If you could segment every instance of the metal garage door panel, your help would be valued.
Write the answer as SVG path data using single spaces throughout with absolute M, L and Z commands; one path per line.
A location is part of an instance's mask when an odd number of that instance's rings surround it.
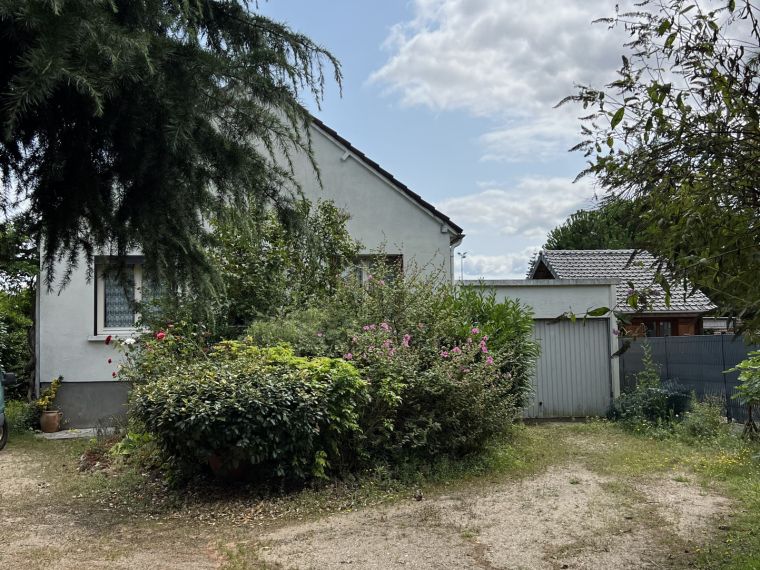
M 609 322 L 605 319 L 574 323 L 567 321 L 555 323 L 543 320 L 535 320 L 534 337 L 541 343 L 541 354 L 538 360 L 533 385 L 533 399 L 531 405 L 525 409 L 525 416 L 531 418 L 551 418 L 597 416 L 606 414 L 611 400 L 611 378 Z

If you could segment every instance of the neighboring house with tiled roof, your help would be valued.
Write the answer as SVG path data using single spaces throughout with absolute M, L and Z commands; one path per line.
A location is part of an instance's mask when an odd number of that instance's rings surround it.
M 533 261 L 528 273 L 529 279 L 617 279 L 621 282 L 617 288 L 617 311 L 631 314 L 631 324 L 624 327 L 629 334 L 645 334 L 649 336 L 677 336 L 701 334 L 703 329 L 702 317 L 715 307 L 708 297 L 700 291 L 676 282 L 670 282 L 670 299 L 668 304 L 663 288 L 655 283 L 657 262 L 649 252 L 639 252 L 633 257 L 634 249 L 620 250 L 542 250 Z M 628 305 L 630 283 L 636 291 L 649 291 L 646 306 L 638 310 Z

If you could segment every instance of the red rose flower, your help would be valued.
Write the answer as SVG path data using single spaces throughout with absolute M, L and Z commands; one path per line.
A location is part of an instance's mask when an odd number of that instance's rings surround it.
M 155 336 L 157 340 L 162 340 L 164 339 L 166 335 L 165 332 L 162 331 L 158 331 Z
M 105 339 L 105 345 L 111 344 L 110 343 L 112 339 L 112 335 L 108 335 Z
M 112 377 L 115 378 L 116 378 L 117 374 L 116 372 L 112 372 Z
M 107 361 L 110 365 L 112 363 L 112 359 L 110 357 L 109 359 L 108 357 Z

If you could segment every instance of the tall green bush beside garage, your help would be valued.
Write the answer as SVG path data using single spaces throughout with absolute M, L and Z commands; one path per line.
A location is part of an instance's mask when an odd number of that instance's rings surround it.
M 333 296 L 252 324 L 243 340 L 208 343 L 209 336 L 192 323 L 178 322 L 123 346 L 128 355 L 117 376 L 134 381 L 131 413 L 180 469 L 191 473 L 211 463 L 228 471 L 245 470 L 261 480 L 273 477 L 296 480 L 345 474 L 380 465 L 393 469 L 404 464 L 434 461 L 442 457 L 459 458 L 482 451 L 490 440 L 506 433 L 525 407 L 539 346 L 532 338 L 533 317 L 529 308 L 513 300 L 497 302 L 492 294 L 449 286 L 436 275 L 408 271 L 403 277 L 382 266 L 365 282 L 349 277 L 337 283 Z

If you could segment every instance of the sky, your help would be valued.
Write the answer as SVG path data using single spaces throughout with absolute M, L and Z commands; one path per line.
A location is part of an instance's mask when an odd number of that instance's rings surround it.
M 456 271 L 466 278 L 524 278 L 532 254 L 542 246 L 549 231 L 578 209 L 593 207 L 596 193 L 592 179 L 572 182 L 585 165 L 584 156 L 567 150 L 581 140 L 579 116 L 584 112 L 579 106 L 554 107 L 580 83 L 600 87 L 613 80 L 624 50 L 622 33 L 591 21 L 614 14 L 616 0 L 272 0 L 258 4 L 261 13 L 286 24 L 330 50 L 340 60 L 344 77 L 342 97 L 335 83 L 328 82 L 321 110 L 305 99 L 314 114 L 464 228 L 467 237 L 456 251 L 467 256 L 456 260 Z

